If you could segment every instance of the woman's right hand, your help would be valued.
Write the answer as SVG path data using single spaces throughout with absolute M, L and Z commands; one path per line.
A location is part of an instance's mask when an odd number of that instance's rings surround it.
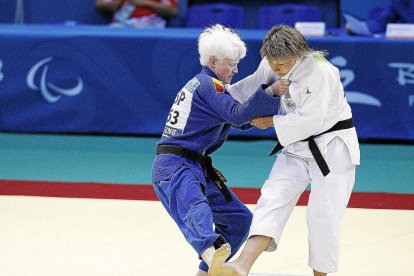
M 274 83 L 270 86 L 271 92 L 272 90 L 273 95 L 278 96 L 282 96 L 289 92 L 289 86 L 291 82 L 290 80 L 284 79 L 280 79 Z

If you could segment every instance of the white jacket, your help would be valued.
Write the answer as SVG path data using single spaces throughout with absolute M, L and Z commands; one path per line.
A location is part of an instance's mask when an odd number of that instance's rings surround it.
M 346 99 L 343 87 L 340 81 L 339 70 L 320 55 L 310 55 L 298 61 L 283 79 L 287 79 L 291 81 L 288 94 L 281 97 L 279 107 L 279 114 L 272 117 L 279 142 L 285 147 L 283 151 L 308 158 L 313 158 L 307 143 L 299 141 L 328 130 L 338 122 L 352 117 L 351 109 Z M 257 69 L 253 74 L 234 84 L 226 87 L 230 94 L 240 102 L 246 101 L 256 90 L 260 84 L 271 84 L 280 78 L 271 69 L 266 59 L 263 59 Z M 327 133 L 315 139 L 319 149 L 322 153 L 326 153 L 327 145 L 334 137 L 339 137 L 344 141 L 348 148 L 352 162 L 358 166 L 360 162 L 360 154 L 358 141 L 355 128 Z

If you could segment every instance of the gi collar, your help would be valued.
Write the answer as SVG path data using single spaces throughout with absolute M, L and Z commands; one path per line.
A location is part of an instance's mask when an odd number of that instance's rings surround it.
M 205 74 L 209 76 L 214 78 L 219 79 L 217 75 L 208 67 L 207 66 L 203 66 L 201 72 L 201 74 Z
M 219 93 L 223 93 L 228 94 L 228 92 L 226 91 L 224 83 L 220 80 L 219 79 L 215 73 L 209 68 L 205 66 L 204 65 L 200 74 L 204 74 L 207 75 L 212 78 L 216 92 Z

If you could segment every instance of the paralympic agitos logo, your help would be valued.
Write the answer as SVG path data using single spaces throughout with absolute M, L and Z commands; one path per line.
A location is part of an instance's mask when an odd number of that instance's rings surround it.
M 36 91 L 40 90 L 41 94 L 46 101 L 50 103 L 54 103 L 60 100 L 62 96 L 75 96 L 81 93 L 83 89 L 83 82 L 81 78 L 77 76 L 77 81 L 76 85 L 68 88 L 60 87 L 48 80 L 49 67 L 49 63 L 52 61 L 53 57 L 48 57 L 41 60 L 31 67 L 28 73 L 26 80 L 27 86 L 31 89 Z M 36 77 L 40 73 L 40 78 Z

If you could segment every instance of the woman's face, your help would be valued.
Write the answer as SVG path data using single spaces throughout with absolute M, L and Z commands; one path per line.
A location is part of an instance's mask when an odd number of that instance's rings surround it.
M 220 61 L 219 62 L 216 58 L 212 58 L 210 62 L 210 68 L 224 84 L 230 84 L 232 79 L 234 75 L 238 73 L 238 64 L 240 60 L 238 59 L 234 60 L 227 58 L 225 58 Z
M 292 69 L 295 64 L 296 60 L 294 59 L 289 59 L 291 60 L 280 61 L 268 60 L 269 62 L 269 64 L 273 72 L 279 76 L 279 77 L 283 77 Z

